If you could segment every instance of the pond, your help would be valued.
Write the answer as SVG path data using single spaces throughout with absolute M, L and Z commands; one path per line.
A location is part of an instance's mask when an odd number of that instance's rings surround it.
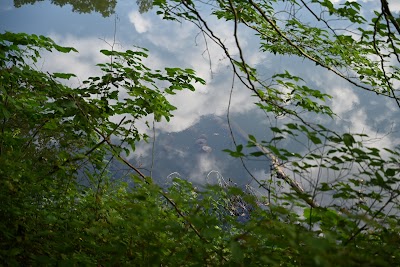
M 191 68 L 208 83 L 204 86 L 198 86 L 194 92 L 181 92 L 168 98 L 177 109 L 171 122 L 150 123 L 151 128 L 139 125 L 140 130 L 150 136 L 148 143 L 141 143 L 137 145 L 136 151 L 129 156 L 129 160 L 161 183 L 168 183 L 171 176 L 178 176 L 200 184 L 223 177 L 241 186 L 253 183 L 253 176 L 259 180 L 266 180 L 270 178 L 271 161 L 265 157 L 251 158 L 242 160 L 230 156 L 224 149 L 235 150 L 235 146 L 240 144 L 247 145 L 248 137 L 243 132 L 254 135 L 259 140 L 269 140 L 274 136 L 269 127 L 278 127 L 287 120 L 283 117 L 267 115 L 255 105 L 256 99 L 244 86 L 232 81 L 232 67 L 221 49 L 201 34 L 198 28 L 187 22 L 178 23 L 162 20 L 153 9 L 141 13 L 150 3 L 145 1 L 139 1 L 142 11 L 133 0 L 107 1 L 87 1 L 70 6 L 69 1 L 43 1 L 5 0 L 0 3 L 0 31 L 7 31 L 33 33 L 49 36 L 62 45 L 76 47 L 80 54 L 72 55 L 58 55 L 46 54 L 39 68 L 56 72 L 71 72 L 77 74 L 79 79 L 70 80 L 70 85 L 77 85 L 87 77 L 100 73 L 94 64 L 108 60 L 99 53 L 99 49 L 109 49 L 126 50 L 136 46 L 148 48 L 150 56 L 145 64 L 152 68 L 174 67 Z M 248 57 L 248 62 L 257 67 L 259 73 L 265 73 L 265 77 L 288 70 L 303 78 L 314 87 L 332 95 L 335 100 L 329 103 L 332 109 L 338 116 L 334 121 L 318 115 L 307 119 L 342 130 L 363 132 L 375 138 L 373 145 L 391 147 L 399 144 L 400 128 L 395 102 L 374 98 L 370 93 L 355 91 L 350 84 L 321 69 L 315 70 L 314 64 L 290 57 L 266 54 L 259 52 L 259 40 L 248 31 L 242 30 L 241 37 L 246 41 L 242 43 L 242 48 Z M 229 47 L 234 44 L 231 24 L 210 18 L 210 24 Z M 303 144 L 282 140 L 283 145 L 301 153 L 305 148 Z M 248 152 L 258 151 L 257 147 L 249 149 L 245 148 Z M 228 124 L 228 106 L 229 112 L 230 128 Z

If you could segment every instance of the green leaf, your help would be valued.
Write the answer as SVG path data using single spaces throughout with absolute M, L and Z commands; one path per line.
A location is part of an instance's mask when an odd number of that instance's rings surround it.
M 115 54 L 115 52 L 114 51 L 106 50 L 102 49 L 104 50 L 100 50 L 101 53 L 107 56 L 110 56 Z
M 249 154 L 256 157 L 265 156 L 265 153 L 264 153 L 260 151 L 256 151 L 258 152 L 253 152 Z
M 328 191 L 332 190 L 331 186 L 330 186 L 326 183 L 321 183 L 321 185 L 320 190 L 323 191 Z
M 56 50 L 63 53 L 68 53 L 72 51 L 77 52 L 78 52 L 75 48 L 71 47 L 64 47 L 56 45 L 55 46 Z
M 236 150 L 237 152 L 241 152 L 243 149 L 243 145 L 241 144 L 236 146 Z
M 346 146 L 350 147 L 353 146 L 354 142 L 355 144 L 355 140 L 354 138 L 351 134 L 345 133 L 343 136 L 343 140 Z
M 248 137 L 252 142 L 256 143 L 257 142 L 255 137 L 254 136 L 249 134 Z
M 294 130 L 298 129 L 297 125 L 292 123 L 289 123 L 285 125 L 290 129 L 293 129 Z
M 375 172 L 376 179 L 377 183 L 376 184 L 382 187 L 385 187 L 386 185 L 385 181 L 379 172 L 378 170 L 377 172 Z
M 74 74 L 68 73 L 53 73 L 53 77 L 63 79 L 70 79 L 72 77 L 78 77 Z
M 228 149 L 224 149 L 223 151 L 229 153 L 230 155 L 231 156 L 236 158 L 243 157 L 246 155 L 239 151 L 233 151 Z
M 230 244 L 230 248 L 232 255 L 232 257 L 233 261 L 238 263 L 242 261 L 244 257 L 242 249 L 241 249 L 239 244 L 236 242 L 232 241 Z
M 1 108 L 2 118 L 6 119 L 6 120 L 10 118 L 11 117 L 11 113 L 3 106 L 0 107 Z
M 321 139 L 316 136 L 313 134 L 308 134 L 309 139 L 315 144 L 320 144 L 322 143 Z
M 390 177 L 392 177 L 396 175 L 396 171 L 397 172 L 400 170 L 398 169 L 389 168 L 385 170 L 385 176 Z
M 282 133 L 282 132 L 279 128 L 275 127 L 274 127 L 269 128 L 274 132 L 278 133 Z

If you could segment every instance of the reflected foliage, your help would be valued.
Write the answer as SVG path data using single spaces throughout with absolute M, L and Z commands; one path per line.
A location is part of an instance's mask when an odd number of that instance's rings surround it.
M 153 0 L 136 0 L 136 2 L 139 8 L 139 12 L 142 13 L 149 11 L 151 8 L 152 10 L 153 4 Z
M 107 17 L 115 13 L 115 9 L 117 0 L 89 0 L 85 1 L 79 0 L 51 0 L 51 3 L 59 6 L 70 5 L 73 7 L 72 11 L 79 13 L 87 13 L 96 12 L 100 13 L 103 17 Z M 153 6 L 153 0 L 136 0 L 140 13 L 148 12 Z M 18 8 L 28 4 L 34 5 L 37 2 L 42 2 L 46 0 L 14 0 L 14 6 Z
M 71 5 L 73 9 L 73 12 L 82 13 L 87 13 L 96 12 L 101 13 L 103 17 L 107 17 L 111 15 L 115 12 L 115 7 L 118 0 L 51 0 L 51 3 L 63 7 L 61 6 L 67 5 Z M 41 2 L 45 0 L 14 0 L 14 7 L 20 7 L 24 5 L 30 4 L 34 4 L 37 2 Z

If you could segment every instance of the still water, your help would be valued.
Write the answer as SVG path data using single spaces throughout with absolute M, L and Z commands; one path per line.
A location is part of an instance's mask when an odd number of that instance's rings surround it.
M 97 51 L 113 47 L 118 50 L 130 49 L 135 46 L 149 48 L 150 58 L 144 63 L 151 68 L 178 67 L 194 69 L 200 77 L 206 80 L 207 85 L 197 87 L 195 92 L 181 92 L 168 98 L 177 108 L 171 121 L 154 124 L 154 129 L 140 126 L 141 131 L 146 132 L 150 136 L 149 143 L 140 143 L 129 159 L 147 174 L 152 176 L 161 183 L 167 183 L 172 176 L 178 176 L 200 184 L 222 177 L 229 179 L 241 186 L 252 183 L 252 177 L 244 168 L 241 160 L 229 156 L 223 149 L 234 149 L 235 144 L 247 144 L 247 138 L 241 132 L 249 133 L 262 140 L 269 140 L 272 136 L 269 127 L 278 126 L 283 122 L 284 118 L 271 117 L 258 110 L 250 93 L 236 83 L 233 90 L 229 113 L 232 124 L 230 129 L 227 122 L 228 103 L 232 88 L 232 72 L 229 64 L 221 50 L 210 42 L 206 43 L 196 27 L 192 24 L 163 21 L 152 9 L 145 13 L 141 13 L 137 4 L 131 0 L 109 1 L 87 1 L 83 4 L 69 5 L 60 5 L 62 1 L 2 0 L 0 4 L 0 31 L 7 31 L 33 33 L 49 36 L 62 45 L 76 47 L 80 53 L 75 55 L 59 55 L 45 54 L 41 69 L 57 72 L 73 72 L 80 78 L 69 83 L 76 85 L 87 77 L 100 74 L 95 64 L 108 60 Z M 242 44 L 243 50 L 247 53 L 249 62 L 267 76 L 287 70 L 307 79 L 309 84 L 332 95 L 336 101 L 331 103 L 333 111 L 339 116 L 334 122 L 318 117 L 310 118 L 316 122 L 343 130 L 357 130 L 380 138 L 377 145 L 391 147 L 399 143 L 399 131 L 394 104 L 371 98 L 369 94 L 356 92 L 346 83 L 321 70 L 317 72 L 306 62 L 282 56 L 266 55 L 259 52 L 257 38 L 244 30 L 241 34 L 247 41 Z M 244 159 L 244 164 L 254 177 L 260 180 L 269 179 L 270 164 L 267 158 Z M 210 19 L 210 24 L 225 41 L 228 46 L 234 42 L 232 35 L 232 25 Z M 305 148 L 300 144 L 287 142 L 285 145 L 300 151 Z M 141 0 L 141 8 L 146 9 L 148 2 Z M 390 131 L 391 135 L 384 135 Z

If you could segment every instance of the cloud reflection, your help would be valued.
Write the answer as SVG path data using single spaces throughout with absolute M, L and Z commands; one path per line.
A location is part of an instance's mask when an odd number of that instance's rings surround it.
M 149 31 L 152 26 L 151 20 L 144 14 L 140 14 L 138 11 L 134 10 L 130 12 L 128 16 L 129 17 L 129 21 L 134 25 L 135 30 L 139 33 L 144 33 L 148 31 Z
M 117 26 L 125 35 L 117 35 L 117 42 L 115 48 L 120 50 L 131 49 L 133 44 L 150 48 L 150 55 L 145 64 L 154 69 L 175 66 L 195 69 L 198 75 L 207 81 L 207 85 L 197 87 L 195 92 L 184 91 L 168 97 L 171 103 L 177 107 L 170 122 L 156 123 L 157 135 L 169 133 L 178 134 L 195 126 L 208 116 L 225 116 L 227 109 L 232 80 L 232 72 L 229 61 L 224 56 L 221 48 L 208 40 L 206 44 L 197 27 L 185 22 L 181 24 L 163 21 L 152 13 L 142 14 L 135 10 L 130 10 L 121 15 L 121 20 Z M 333 95 L 332 108 L 340 117 L 336 120 L 325 120 L 326 124 L 340 130 L 361 132 L 380 137 L 389 130 L 387 124 L 394 124 L 394 131 L 399 128 L 396 116 L 397 109 L 392 101 L 381 99 L 372 100 L 371 94 L 367 95 L 356 90 L 347 83 L 324 71 L 299 60 L 287 57 L 276 57 L 259 53 L 257 38 L 246 31 L 241 31 L 240 35 L 244 41 L 241 45 L 250 64 L 260 67 L 266 77 L 286 69 L 312 82 L 316 88 Z M 110 60 L 100 53 L 99 49 L 109 49 L 113 42 L 112 31 L 103 41 L 96 36 L 80 36 L 55 32 L 50 35 L 59 45 L 72 46 L 78 49 L 79 53 L 61 54 L 45 54 L 42 69 L 57 72 L 69 72 L 79 74 L 79 79 L 68 83 L 79 85 L 80 82 L 90 76 L 101 75 L 99 68 L 95 64 Z M 176 163 L 180 168 L 172 168 L 164 173 L 160 173 L 160 177 L 166 177 L 168 172 L 189 170 L 183 175 L 197 181 L 203 180 L 210 171 L 219 171 L 223 174 L 233 171 L 215 148 L 212 154 L 203 154 L 192 147 L 194 140 L 166 139 L 162 136 L 157 142 L 157 164 L 163 161 Z M 232 115 L 253 113 L 257 112 L 254 103 L 256 99 L 251 97 L 251 93 L 236 81 L 231 106 Z M 237 56 L 237 51 L 232 35 L 232 24 L 211 19 L 210 25 L 224 42 L 233 56 Z M 132 157 L 148 160 L 152 153 L 151 144 L 139 144 Z M 374 146 L 383 146 L 392 147 L 400 142 L 397 136 L 391 135 L 384 138 L 375 140 Z M 251 122 L 253 128 L 247 128 L 249 134 L 261 124 L 258 117 Z M 138 127 L 142 132 L 153 133 L 143 122 Z M 394 4 L 392 8 L 400 10 L 400 6 Z M 387 128 L 381 128 L 380 124 L 385 124 Z M 260 177 L 266 174 L 260 172 Z M 133 24 L 136 34 L 132 29 Z M 217 149 L 227 148 L 222 146 Z

